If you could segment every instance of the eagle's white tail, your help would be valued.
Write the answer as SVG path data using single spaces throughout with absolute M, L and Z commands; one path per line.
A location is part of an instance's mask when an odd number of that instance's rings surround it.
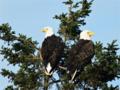
M 46 68 L 48 73 L 50 73 L 50 72 L 52 68 L 50 63 L 48 63 Z
M 46 75 L 51 76 L 53 72 L 51 72 L 51 70 L 52 68 L 50 63 L 48 63 L 46 67 L 45 73 Z

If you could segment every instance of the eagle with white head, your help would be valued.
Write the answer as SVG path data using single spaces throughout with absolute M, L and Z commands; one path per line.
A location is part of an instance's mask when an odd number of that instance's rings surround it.
M 85 30 L 81 32 L 80 35 L 79 41 L 74 45 L 72 46 L 68 53 L 67 64 L 67 69 L 71 79 L 71 81 L 74 81 L 77 76 L 81 74 L 80 73 L 84 70 L 84 67 L 91 63 L 91 59 L 92 59 L 95 53 L 94 44 L 91 39 L 92 39 L 92 37 L 94 34 L 95 33 L 88 30 Z
M 63 41 L 59 36 L 54 35 L 53 30 L 51 27 L 44 27 L 42 30 L 42 32 L 46 33 L 45 34 L 45 38 L 42 44 L 41 51 L 41 56 L 43 60 L 43 63 L 45 67 L 45 74 L 51 76 L 55 70 L 58 66 L 59 63 L 61 59 L 64 54 L 65 43 Z

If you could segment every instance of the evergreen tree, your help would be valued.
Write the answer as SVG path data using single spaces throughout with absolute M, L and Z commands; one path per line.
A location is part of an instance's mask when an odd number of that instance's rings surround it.
M 119 90 L 118 86 L 115 87 L 111 86 L 109 87 L 107 84 L 108 81 L 111 81 L 117 78 L 119 78 L 120 74 L 120 57 L 117 53 L 119 49 L 117 43 L 116 45 L 116 40 L 114 40 L 106 46 L 103 45 L 102 42 L 96 42 L 95 45 L 95 56 L 92 61 L 92 64 L 87 65 L 81 73 L 77 78 L 77 82 L 76 83 L 72 83 L 68 81 L 66 70 L 63 68 L 59 68 L 56 73 L 59 77 L 57 79 L 55 74 L 51 77 L 46 76 L 43 71 L 44 71 L 44 67 L 40 56 L 40 48 L 36 46 L 38 46 L 38 42 L 31 39 L 33 38 L 29 38 L 25 35 L 22 34 L 16 35 L 15 31 L 12 31 L 12 29 L 7 22 L 4 24 L 0 25 L 0 40 L 4 41 L 6 43 L 5 44 L 1 46 L 0 53 L 3 57 L 2 61 L 3 60 L 6 60 L 10 64 L 14 66 L 18 66 L 19 67 L 17 72 L 15 72 L 5 68 L 2 69 L 1 75 L 8 78 L 12 84 L 6 87 L 5 90 L 46 90 L 51 89 L 51 85 L 57 88 L 57 90 L 75 90 L 79 89 L 86 90 L 95 90 L 99 89 L 106 90 Z M 86 24 L 85 19 L 87 15 L 88 17 L 91 11 L 91 9 L 90 8 L 93 2 L 94 1 L 83 0 L 76 2 L 72 0 L 68 0 L 62 3 L 68 6 L 68 11 L 67 13 L 63 13 L 59 15 L 55 15 L 54 18 L 59 20 L 60 24 L 58 32 L 61 37 L 65 39 L 64 40 L 67 46 L 66 51 L 69 50 L 70 47 L 75 44 L 78 40 L 79 35 L 82 30 L 81 31 L 81 26 L 85 25 Z M 65 65 L 66 61 L 67 52 L 66 52 L 62 64 Z M 71 42 L 72 41 L 75 43 L 71 44 Z

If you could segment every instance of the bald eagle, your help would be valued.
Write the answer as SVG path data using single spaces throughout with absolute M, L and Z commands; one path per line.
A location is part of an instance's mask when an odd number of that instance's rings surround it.
M 67 67 L 67 69 L 71 79 L 71 81 L 74 81 L 75 79 L 80 73 L 84 68 L 85 66 L 91 63 L 91 59 L 93 58 L 95 52 L 94 49 L 94 45 L 92 41 L 91 42 L 91 38 L 94 34 L 95 33 L 86 30 L 84 32 L 83 30 L 80 34 L 80 38 L 78 42 L 74 45 L 73 45 L 69 51 L 68 52 Z
M 46 75 L 50 75 L 51 76 L 53 72 L 57 67 L 59 63 L 59 61 L 60 61 L 62 57 L 64 52 L 65 44 L 61 38 L 57 36 L 54 35 L 53 30 L 51 27 L 45 27 L 42 29 L 43 30 L 41 31 L 46 33 L 45 38 L 42 44 L 41 51 L 41 56 L 43 60 L 43 63 L 45 67 L 45 73 Z

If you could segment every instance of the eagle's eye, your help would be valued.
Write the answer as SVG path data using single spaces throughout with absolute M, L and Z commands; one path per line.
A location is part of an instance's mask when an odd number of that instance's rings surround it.
M 48 28 L 45 28 L 45 32 L 48 32 Z

